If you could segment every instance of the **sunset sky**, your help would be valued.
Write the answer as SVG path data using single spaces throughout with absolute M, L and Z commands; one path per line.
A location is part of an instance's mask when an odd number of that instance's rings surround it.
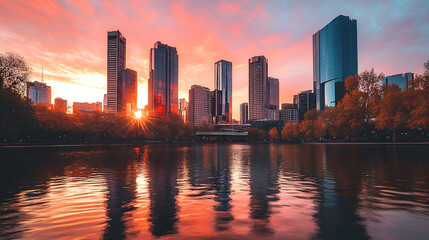
M 107 31 L 119 29 L 127 40 L 127 67 L 138 71 L 138 107 L 143 108 L 147 101 L 148 58 L 150 49 L 157 40 L 177 48 L 179 56 L 179 97 L 187 99 L 190 86 L 196 83 L 213 89 L 213 63 L 222 58 L 233 63 L 233 117 L 239 119 L 239 103 L 248 102 L 248 58 L 258 55 L 265 55 L 269 60 L 268 75 L 280 79 L 280 103 L 292 102 L 292 96 L 300 91 L 312 89 L 312 35 L 341 13 L 357 20 L 358 30 L 358 72 L 374 67 L 376 72 L 382 72 L 387 75 L 405 72 L 423 73 L 422 65 L 429 57 L 429 1 L 339 1 L 254 1 L 250 0 L 234 1 L 197 0 L 179 1 L 144 1 L 140 0 L 122 1 L 42 0 L 38 1 L 0 0 L 0 52 L 13 51 L 24 57 L 33 69 L 32 80 L 40 80 L 43 65 L 45 82 L 52 87 L 52 100 L 56 97 L 66 98 L 70 104 L 74 101 L 102 101 L 107 85 L 106 75 Z

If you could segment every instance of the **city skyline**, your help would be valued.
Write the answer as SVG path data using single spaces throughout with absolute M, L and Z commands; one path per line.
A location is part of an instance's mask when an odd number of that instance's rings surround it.
M 421 63 L 425 60 L 429 50 L 424 47 L 429 37 L 428 24 L 429 18 L 423 14 L 428 8 L 428 3 L 423 1 L 411 1 L 402 3 L 370 4 L 351 3 L 344 4 L 335 10 L 328 10 L 329 4 L 321 7 L 326 10 L 307 19 L 295 27 L 292 20 L 301 18 L 299 12 L 307 13 L 316 12 L 311 4 L 302 6 L 298 3 L 287 3 L 272 2 L 249 5 L 238 2 L 233 4 L 219 3 L 201 3 L 194 6 L 187 2 L 177 3 L 169 2 L 165 11 L 161 11 L 158 5 L 143 7 L 125 3 L 122 7 L 100 2 L 99 4 L 91 5 L 49 2 L 34 5 L 30 2 L 1 2 L 1 11 L 0 40 L 8 43 L 0 47 L 0 51 L 13 51 L 25 57 L 33 68 L 32 81 L 40 79 L 41 67 L 45 66 L 45 82 L 52 87 L 52 99 L 60 97 L 72 102 L 93 102 L 102 101 L 106 88 L 106 80 L 107 50 L 105 46 L 105 35 L 107 31 L 119 29 L 127 38 L 127 66 L 138 71 L 138 107 L 143 108 L 147 103 L 148 60 L 150 45 L 159 40 L 177 47 L 181 60 L 179 67 L 179 98 L 188 98 L 188 91 L 192 84 L 211 86 L 213 71 L 212 63 L 220 59 L 227 59 L 233 63 L 233 118 L 239 119 L 239 104 L 248 101 L 248 93 L 247 58 L 258 55 L 263 55 L 270 60 L 270 74 L 280 80 L 280 103 L 292 102 L 292 96 L 298 92 L 312 88 L 312 35 L 340 14 L 346 15 L 358 20 L 358 72 L 374 67 L 377 72 L 393 75 L 404 72 L 422 73 Z M 221 15 L 230 25 L 223 30 L 212 20 Z M 166 18 L 164 24 L 154 22 L 173 12 L 170 18 Z M 169 34 L 155 29 L 159 26 L 172 30 Z M 145 13 L 140 13 L 138 9 L 153 9 Z M 126 24 L 132 20 L 138 28 Z M 256 30 L 260 24 L 264 24 L 264 30 Z M 20 11 L 28 10 L 26 15 L 15 13 Z M 275 11 L 285 11 L 275 18 Z M 95 24 L 85 24 L 90 18 Z M 105 14 L 108 10 L 112 10 L 112 15 Z M 193 6 L 202 11 L 193 11 Z M 141 17 L 133 20 L 133 16 Z M 74 96 L 73 92 L 80 92 Z

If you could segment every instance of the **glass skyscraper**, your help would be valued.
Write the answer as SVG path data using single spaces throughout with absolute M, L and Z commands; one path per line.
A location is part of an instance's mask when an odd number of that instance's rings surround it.
M 410 73 L 405 73 L 388 76 L 384 78 L 382 82 L 385 87 L 388 87 L 388 85 L 395 84 L 403 91 L 408 89 L 408 81 L 413 80 L 414 78 L 414 74 L 409 72 Z
M 178 55 L 175 47 L 169 46 L 158 41 L 154 45 L 150 52 L 150 64 L 149 89 L 148 100 L 150 113 L 156 116 L 164 116 L 173 113 L 178 114 Z
M 313 86 L 316 97 L 316 109 L 323 110 L 329 107 L 334 107 L 343 97 L 345 93 L 344 79 L 350 76 L 357 74 L 358 61 L 357 50 L 357 21 L 347 16 L 340 15 L 333 20 L 322 29 L 313 35 Z
M 214 86 L 215 92 L 219 91 L 219 94 L 215 94 L 214 105 L 214 113 L 213 113 L 216 118 L 216 122 L 225 122 L 232 123 L 232 63 L 224 60 L 220 60 L 214 64 Z
M 107 60 L 107 111 L 115 113 L 121 112 L 123 107 L 122 96 L 123 76 L 123 72 L 126 66 L 126 40 L 124 36 L 118 30 L 108 32 L 107 55 L 108 53 Z

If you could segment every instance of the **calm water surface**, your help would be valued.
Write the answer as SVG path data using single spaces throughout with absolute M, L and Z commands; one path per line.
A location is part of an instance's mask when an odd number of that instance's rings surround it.
M 0 148 L 0 239 L 148 239 L 152 238 L 185 239 L 211 238 L 216 239 L 385 239 L 429 239 L 429 145 L 326 145 L 297 145 L 263 144 L 239 145 L 215 144 L 183 146 L 162 145 L 88 147 Z

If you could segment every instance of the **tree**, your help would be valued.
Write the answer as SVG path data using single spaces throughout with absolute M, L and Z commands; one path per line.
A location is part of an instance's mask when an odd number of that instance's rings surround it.
M 8 52 L 4 54 L 0 54 L 0 88 L 9 88 L 17 92 L 22 96 L 25 96 L 26 82 L 29 78 L 31 73 L 31 69 L 26 63 L 22 57 L 14 53 Z
M 321 132 L 319 127 L 317 124 L 318 116 L 318 112 L 314 109 L 309 111 L 304 114 L 304 119 L 301 124 L 300 132 L 304 135 L 305 138 L 313 138 L 317 137 L 321 135 Z
M 293 124 L 290 122 L 286 122 L 283 128 L 281 134 L 282 132 L 282 139 L 285 140 L 289 140 L 293 138 Z
M 269 135 L 272 140 L 277 140 L 279 136 L 279 135 L 278 131 L 276 127 L 272 128 L 269 132 Z
M 376 128 L 382 130 L 386 129 L 391 131 L 393 136 L 393 141 L 396 142 L 396 131 L 401 128 L 405 127 L 407 123 L 409 114 L 406 107 L 405 101 L 405 94 L 396 84 L 392 84 L 385 90 L 385 94 L 380 103 L 379 109 L 379 113 L 377 116 L 376 124 Z
M 425 129 L 429 129 L 429 59 L 424 63 L 425 71 L 422 76 L 418 76 L 413 80 L 409 82 L 409 86 L 406 95 L 406 103 L 408 108 L 410 112 L 410 116 L 408 120 L 408 127 L 415 129 L 421 128 Z

